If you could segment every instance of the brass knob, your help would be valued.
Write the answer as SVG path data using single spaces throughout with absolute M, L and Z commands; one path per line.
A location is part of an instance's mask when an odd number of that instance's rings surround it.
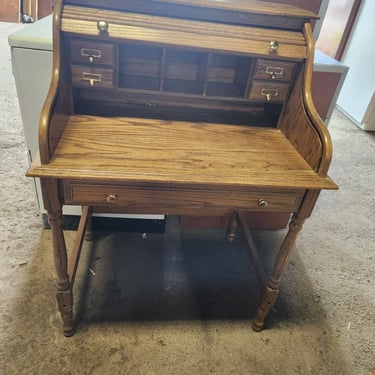
M 270 52 L 275 52 L 279 47 L 279 42 L 277 40 L 273 40 L 269 42 L 269 46 L 268 48 Z
M 97 22 L 97 27 L 100 32 L 107 32 L 109 27 L 109 25 L 107 21 L 101 20 Z
M 117 201 L 117 195 L 112 193 L 108 195 L 106 199 L 108 201 L 106 202 L 112 203 L 116 201 Z
M 94 62 L 94 57 L 93 56 L 89 56 L 89 62 L 92 63 Z
M 90 87 L 93 87 L 94 85 L 94 81 L 95 83 L 94 79 L 90 79 L 89 82 Z
M 261 199 L 258 200 L 258 206 L 262 208 L 266 208 L 268 205 L 268 201 L 265 200 L 261 198 Z

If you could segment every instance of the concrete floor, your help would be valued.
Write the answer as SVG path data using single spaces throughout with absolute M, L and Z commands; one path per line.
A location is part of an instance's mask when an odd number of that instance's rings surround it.
M 62 335 L 60 318 L 55 305 L 50 231 L 44 229 L 36 206 L 31 180 L 23 177 L 27 164 L 27 153 L 11 68 L 7 35 L 20 26 L 0 23 L 0 158 L 1 162 L 0 243 L 0 374 L 255 374 L 308 374 L 373 375 L 375 371 L 375 299 L 374 295 L 375 205 L 375 135 L 361 131 L 337 111 L 329 126 L 334 142 L 335 152 L 330 175 L 340 186 L 339 192 L 323 192 L 312 216 L 306 223 L 296 245 L 296 250 L 283 280 L 281 294 L 261 333 L 252 332 L 250 325 L 258 296 L 253 270 L 240 237 L 232 244 L 226 243 L 222 230 L 180 229 L 177 218 L 168 218 L 166 234 L 149 234 L 145 239 L 138 233 L 97 233 L 94 241 L 85 245 L 78 273 L 75 295 L 78 324 L 76 335 L 68 339 Z M 283 231 L 258 231 L 253 235 L 268 269 L 283 235 Z M 68 247 L 72 244 L 74 232 L 67 232 Z

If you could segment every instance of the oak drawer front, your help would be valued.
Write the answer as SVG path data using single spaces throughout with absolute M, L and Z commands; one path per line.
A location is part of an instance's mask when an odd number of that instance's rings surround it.
M 150 188 L 136 188 L 120 186 L 95 185 L 71 182 L 65 182 L 64 189 L 64 198 L 66 204 L 80 204 L 100 206 L 114 206 L 125 207 L 130 211 L 137 211 L 147 207 L 153 212 L 166 213 L 176 213 L 180 210 L 184 209 L 197 210 L 243 209 L 275 211 L 282 212 L 295 212 L 298 208 L 304 191 L 297 190 L 289 191 L 282 193 L 267 191 L 250 191 L 237 192 L 227 191 L 219 192 L 215 191 L 201 190 Z
M 92 42 L 84 40 L 70 40 L 70 58 L 73 63 L 98 64 L 108 65 L 113 66 L 115 65 L 115 49 L 113 44 L 109 43 L 102 43 Z
M 84 66 L 71 66 L 72 78 L 72 82 L 73 86 L 89 87 L 110 88 L 114 88 L 114 69 L 108 69 Z
M 296 65 L 295 63 L 276 60 L 258 59 L 255 71 L 253 78 L 256 79 L 268 80 L 281 81 L 291 81 L 294 71 Z
M 289 85 L 287 84 L 267 82 L 265 81 L 253 81 L 251 89 L 249 95 L 249 99 L 253 101 L 272 102 L 282 102 L 286 99 L 289 89 Z

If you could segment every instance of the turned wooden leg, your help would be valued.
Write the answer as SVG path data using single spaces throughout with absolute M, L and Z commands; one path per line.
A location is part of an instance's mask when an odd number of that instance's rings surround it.
M 230 242 L 232 242 L 236 236 L 237 231 L 238 227 L 237 213 L 235 212 L 234 212 L 231 217 L 228 225 L 227 232 L 227 240 Z
M 295 213 L 289 225 L 289 230 L 282 244 L 275 261 L 273 271 L 268 281 L 262 296 L 256 313 L 256 317 L 252 324 L 253 331 L 260 331 L 264 325 L 264 321 L 269 312 L 272 308 L 278 296 L 282 273 L 286 267 L 294 246 L 296 238 L 304 223 L 304 219 L 299 218 Z
M 48 211 L 49 223 L 51 227 L 54 259 L 57 281 L 57 290 L 56 294 L 58 306 L 63 322 L 64 336 L 70 336 L 74 333 L 72 307 L 73 304 L 71 287 L 67 270 L 68 262 L 64 235 L 63 232 L 63 226 L 62 213 L 61 209 L 57 211 Z
M 93 239 L 92 221 L 92 213 L 91 210 L 87 219 L 87 225 L 85 233 L 85 240 L 88 241 L 92 241 Z

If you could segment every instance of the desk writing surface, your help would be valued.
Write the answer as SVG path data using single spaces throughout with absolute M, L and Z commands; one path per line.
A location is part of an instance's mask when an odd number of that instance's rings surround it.
M 66 128 L 52 159 L 48 165 L 39 165 L 35 161 L 29 174 L 42 177 L 71 178 L 89 179 L 105 181 L 152 183 L 161 184 L 190 184 L 204 186 L 220 185 L 224 186 L 317 189 L 326 188 L 331 189 L 336 187 L 329 178 L 319 177 L 295 150 L 279 129 L 250 127 L 246 126 L 141 119 L 137 118 L 115 118 L 77 115 L 70 117 Z

